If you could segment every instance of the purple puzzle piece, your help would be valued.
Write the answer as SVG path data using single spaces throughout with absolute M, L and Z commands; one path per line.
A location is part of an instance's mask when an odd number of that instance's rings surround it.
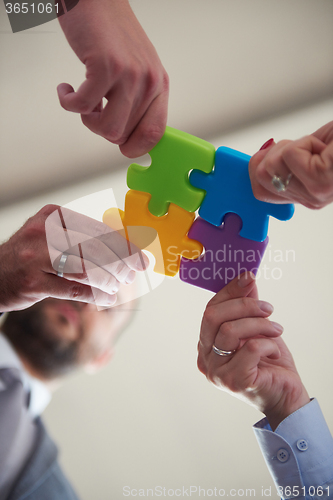
M 268 236 L 263 242 L 259 242 L 238 236 L 242 226 L 242 221 L 240 217 L 232 212 L 225 215 L 223 224 L 217 227 L 198 217 L 192 225 L 188 234 L 189 238 L 196 240 L 202 243 L 205 248 L 205 253 L 195 260 L 189 260 L 182 257 L 179 273 L 180 279 L 185 282 L 211 291 L 216 293 L 237 276 L 246 271 L 251 271 L 256 274 L 268 243 Z

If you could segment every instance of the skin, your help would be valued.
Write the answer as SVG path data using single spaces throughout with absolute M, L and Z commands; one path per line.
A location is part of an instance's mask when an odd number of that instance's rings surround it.
M 77 366 L 81 366 L 89 373 L 94 373 L 110 362 L 114 353 L 114 345 L 117 338 L 133 315 L 132 307 L 134 303 L 130 302 L 116 307 L 99 310 L 95 305 L 81 302 L 48 298 L 32 306 L 31 310 L 35 310 L 43 319 L 42 324 L 47 335 L 51 334 L 55 338 L 70 342 L 78 342 L 79 348 L 79 355 Z M 59 386 L 59 380 L 47 378 L 41 373 L 25 358 L 23 353 L 19 353 L 22 362 L 29 373 L 47 384 L 52 391 Z M 121 288 L 121 294 L 126 293 L 126 289 Z
M 310 209 L 321 209 L 333 201 L 333 120 L 312 134 L 295 141 L 285 140 L 257 152 L 251 159 L 249 165 L 249 172 L 254 196 L 260 200 L 273 203 L 299 203 Z M 292 177 L 285 192 L 277 192 L 271 182 L 274 175 L 279 175 L 284 181 L 291 172 Z
M 102 307 L 109 307 L 115 304 L 120 284 L 128 284 L 133 282 L 136 272 L 146 269 L 149 261 L 138 249 L 119 234 L 100 222 L 56 205 L 47 205 L 27 221 L 24 226 L 11 237 L 7 242 L 0 246 L 0 308 L 1 312 L 24 309 L 48 297 L 92 303 Z M 57 276 L 59 262 L 63 251 L 69 255 L 64 268 L 64 277 Z
M 215 386 L 243 400 L 265 414 L 273 430 L 289 415 L 309 402 L 309 397 L 297 371 L 291 354 L 281 337 L 283 329 L 280 325 L 268 319 L 274 308 L 269 304 L 259 300 L 254 275 L 245 273 L 240 278 L 236 278 L 214 296 L 208 304 L 203 317 L 198 348 L 198 368 Z M 237 350 L 234 354 L 225 357 L 217 355 L 212 349 L 213 345 L 222 350 Z
M 117 145 L 125 156 L 132 158 L 143 155 L 152 149 L 163 135 L 166 127 L 169 86 L 168 76 L 153 46 L 135 16 L 127 0 L 80 0 L 77 6 L 59 18 L 60 25 L 72 49 L 86 68 L 86 79 L 76 91 L 68 83 L 63 83 L 58 86 L 58 94 L 61 106 L 69 111 L 81 114 L 82 121 L 90 130 Z M 103 97 L 108 102 L 103 106 Z

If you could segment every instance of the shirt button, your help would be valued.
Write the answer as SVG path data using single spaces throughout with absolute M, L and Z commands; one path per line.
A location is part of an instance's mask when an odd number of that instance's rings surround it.
M 306 451 L 308 448 L 308 444 L 306 440 L 305 439 L 301 439 L 297 441 L 296 445 L 298 449 L 298 450 L 302 451 Z
M 287 450 L 282 448 L 283 449 L 278 450 L 277 454 L 277 458 L 280 462 L 284 463 L 284 462 L 288 461 L 289 457 L 290 456 L 288 451 Z

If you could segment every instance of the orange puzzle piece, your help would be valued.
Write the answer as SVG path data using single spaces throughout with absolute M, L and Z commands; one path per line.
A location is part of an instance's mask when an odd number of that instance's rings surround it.
M 125 229 L 126 238 L 141 249 L 145 249 L 153 254 L 156 260 L 154 271 L 169 276 L 173 276 L 177 274 L 180 266 L 180 256 L 184 256 L 188 259 L 194 259 L 199 257 L 203 250 L 203 246 L 198 241 L 190 239 L 186 236 L 195 218 L 195 214 L 191 213 L 170 202 L 168 213 L 160 217 L 152 215 L 147 207 L 151 197 L 151 194 L 144 192 L 132 190 L 127 192 L 125 200 L 125 211 L 114 208 L 108 209 L 103 216 L 103 222 L 109 226 L 117 230 Z M 151 236 L 147 241 L 147 235 L 142 227 L 147 227 L 155 229 L 158 237 L 153 242 Z

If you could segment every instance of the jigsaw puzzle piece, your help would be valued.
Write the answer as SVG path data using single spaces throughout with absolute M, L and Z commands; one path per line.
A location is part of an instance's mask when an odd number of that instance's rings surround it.
M 216 293 L 237 276 L 246 271 L 251 271 L 256 274 L 268 243 L 268 236 L 263 242 L 259 242 L 241 237 L 239 233 L 242 226 L 242 220 L 236 214 L 230 213 L 225 216 L 223 225 L 218 227 L 210 223 L 199 217 L 195 221 L 190 230 L 188 236 L 201 242 L 205 249 L 205 253 L 195 260 L 189 260 L 182 257 L 179 273 L 180 279 L 185 282 Z
M 199 211 L 199 216 L 216 226 L 220 226 L 224 217 L 229 211 L 235 213 L 241 217 L 243 225 L 239 236 L 260 242 L 265 240 L 268 231 L 269 215 L 281 220 L 288 220 L 294 215 L 294 204 L 275 204 L 259 201 L 253 195 L 248 169 L 250 157 L 238 151 L 225 147 L 221 147 L 216 150 L 214 170 L 208 174 L 194 170 L 190 175 L 190 181 L 195 187 L 206 190 L 206 194 Z
M 169 276 L 173 276 L 177 274 L 180 264 L 180 255 L 186 255 L 189 259 L 196 258 L 202 253 L 203 249 L 201 243 L 190 239 L 186 236 L 195 218 L 195 214 L 188 212 L 176 205 L 170 203 L 168 212 L 165 216 L 158 217 L 151 214 L 148 208 L 149 201 L 152 196 L 148 193 L 131 190 L 127 194 L 125 200 L 125 211 L 123 211 L 113 208 L 106 211 L 103 216 L 103 222 L 109 226 L 118 229 L 123 226 L 125 230 L 127 239 L 140 248 L 151 252 L 154 256 L 156 260 L 154 270 L 155 272 Z M 150 228 L 155 229 L 157 237 L 152 242 L 150 234 L 148 238 L 145 229 Z
M 195 169 L 208 173 L 212 170 L 214 164 L 215 148 L 212 144 L 184 132 L 168 127 L 163 137 L 150 153 L 151 159 L 151 164 L 148 168 L 137 164 L 130 165 L 127 175 L 127 184 L 130 189 L 151 193 L 151 197 L 148 207 L 150 212 L 156 216 L 166 215 L 170 203 L 177 205 L 190 212 L 197 211 L 204 197 L 204 192 L 195 188 L 190 184 L 188 176 L 190 170 Z

